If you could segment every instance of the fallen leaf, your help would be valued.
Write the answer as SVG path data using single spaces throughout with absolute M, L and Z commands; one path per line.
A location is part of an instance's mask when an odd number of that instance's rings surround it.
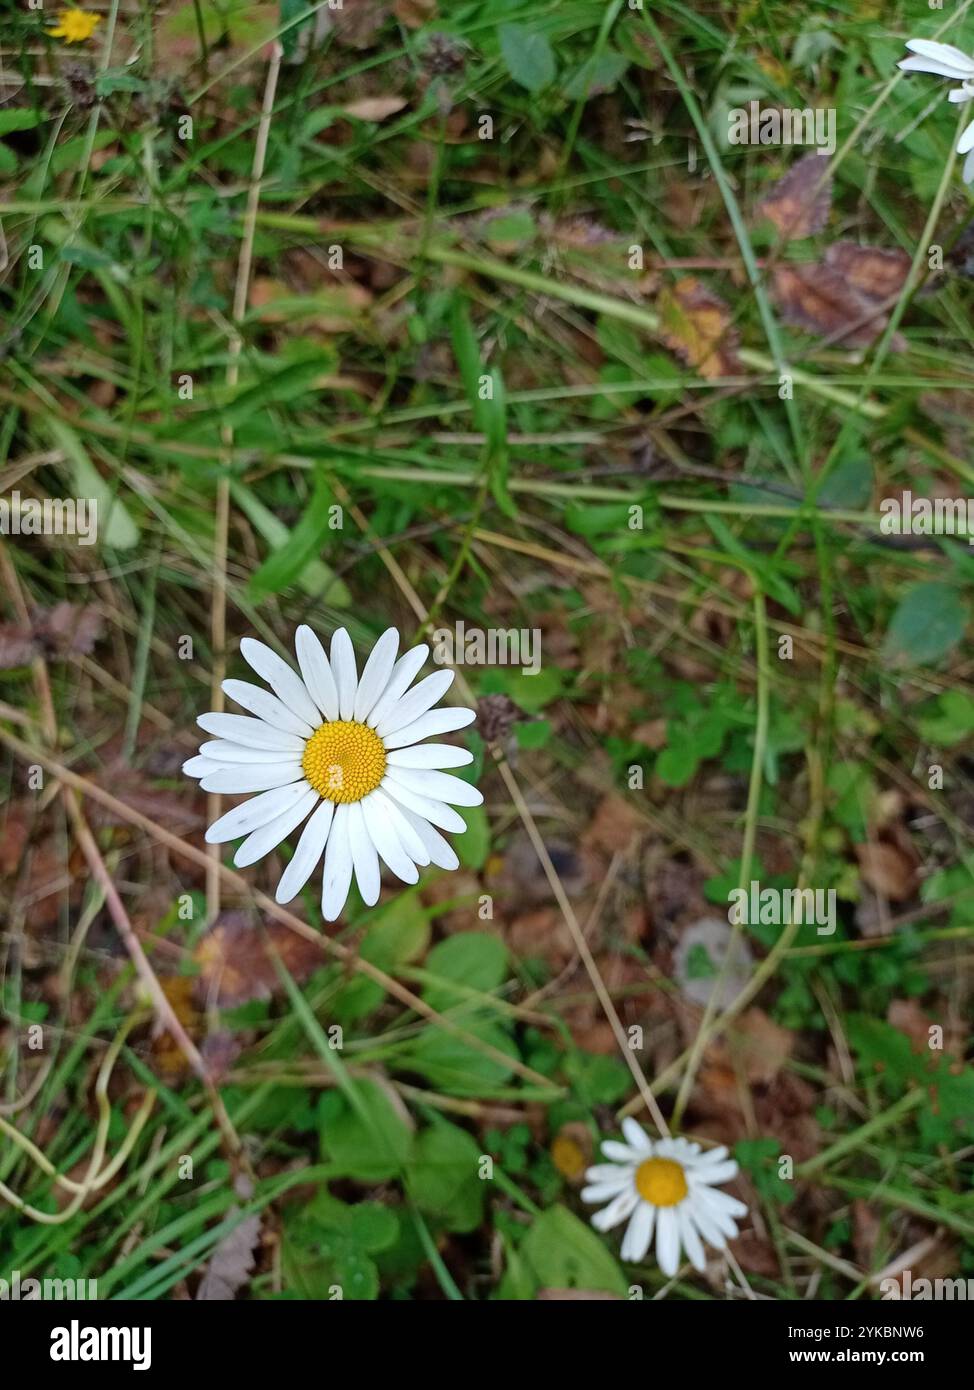
M 862 879 L 873 890 L 888 901 L 897 903 L 906 901 L 913 897 L 918 887 L 918 861 L 916 855 L 904 845 L 877 841 L 854 846 Z
M 860 295 L 870 302 L 881 302 L 898 293 L 906 281 L 911 265 L 911 258 L 906 252 L 896 249 L 882 249 L 862 246 L 849 242 L 838 242 L 829 247 L 825 256 L 825 262 L 840 275 Z
M 254 1268 L 256 1248 L 260 1238 L 261 1218 L 255 1214 L 245 1218 L 218 1242 L 198 1288 L 196 1296 L 197 1301 L 232 1301 L 238 1291 L 247 1283 Z M 241 1209 L 232 1207 L 226 1214 L 230 1218 Z
M 233 911 L 221 914 L 196 947 L 194 958 L 201 970 L 197 982 L 198 995 L 219 1008 L 231 1008 L 254 999 L 267 999 L 282 988 L 274 963 L 249 915 L 243 912 Z M 291 975 L 300 984 L 322 963 L 324 958 L 320 947 L 276 921 L 265 926 L 265 932 Z
M 888 316 L 855 290 L 837 270 L 823 263 L 783 264 L 775 268 L 772 282 L 774 298 L 786 322 L 836 341 L 845 347 L 865 347 L 872 343 L 888 322 Z
M 408 29 L 417 29 L 421 27 L 436 15 L 437 7 L 436 0 L 395 0 L 393 7 L 394 16 Z
M 408 104 L 405 97 L 391 96 L 365 98 L 342 107 L 341 111 L 343 115 L 364 121 L 379 122 L 403 109 Z
M 28 664 L 37 656 L 60 658 L 91 653 L 103 630 L 103 619 L 95 608 L 62 602 L 49 609 L 38 608 L 32 614 L 29 626 L 13 623 L 0 624 L 0 669 L 10 669 Z
M 722 300 L 694 277 L 685 277 L 663 291 L 657 302 L 661 326 L 661 336 L 664 343 L 687 363 L 697 369 L 702 377 L 711 379 L 734 374 L 741 367 L 735 355 L 738 336 L 731 326 L 730 312 Z
M 773 222 L 783 237 L 789 240 L 811 236 L 822 230 L 826 224 L 831 206 L 832 182 L 828 172 L 828 162 L 815 152 L 804 156 L 779 180 L 758 204 L 758 212 Z
M 769 1085 L 789 1060 L 794 1042 L 794 1034 L 776 1023 L 760 1008 L 755 1007 L 746 1011 L 731 1027 L 728 1034 L 728 1041 L 735 1058 L 742 1063 L 748 1082 L 753 1085 Z

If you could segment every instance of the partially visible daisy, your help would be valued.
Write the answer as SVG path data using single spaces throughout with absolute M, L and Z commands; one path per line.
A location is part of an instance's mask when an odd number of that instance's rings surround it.
M 90 38 L 97 26 L 101 21 L 101 17 L 76 8 L 67 8 L 59 11 L 57 16 L 58 24 L 47 31 L 50 36 L 56 38 L 63 38 L 66 43 L 82 42 Z
M 628 1117 L 621 1122 L 627 1143 L 603 1141 L 602 1152 L 611 1162 L 591 1167 L 585 1174 L 588 1185 L 581 1191 L 583 1201 L 608 1204 L 592 1216 L 592 1225 L 603 1233 L 629 1219 L 621 1248 L 621 1259 L 633 1263 L 643 1260 L 655 1237 L 657 1262 L 668 1278 L 677 1274 L 682 1246 L 695 1269 L 702 1272 L 705 1267 L 704 1241 L 722 1251 L 738 1233 L 735 1221 L 748 1213 L 745 1204 L 717 1188 L 737 1176 L 738 1164 L 729 1157 L 725 1146 L 703 1152 L 700 1145 L 680 1137 L 652 1141 L 636 1121 Z
M 907 42 L 906 47 L 915 55 L 900 61 L 897 67 L 906 71 L 927 73 L 946 78 L 961 84 L 947 95 L 951 103 L 966 103 L 974 98 L 974 58 L 954 46 L 933 41 L 916 39 Z M 974 180 L 974 119 L 964 130 L 957 144 L 957 152 L 967 156 L 963 169 L 963 180 L 968 183 Z
M 224 692 L 253 717 L 213 712 L 198 717 L 199 726 L 215 737 L 182 767 L 206 792 L 259 794 L 222 815 L 205 833 L 208 843 L 221 843 L 246 836 L 233 858 L 237 867 L 249 866 L 270 852 L 307 819 L 293 855 L 277 886 L 276 899 L 283 904 L 296 897 L 323 856 L 322 913 L 327 921 L 336 920 L 345 904 L 353 873 L 365 904 L 374 905 L 380 893 L 380 859 L 407 885 L 418 882 L 418 865 L 457 869 L 458 856 L 437 829 L 462 833 L 467 825 L 452 806 L 480 806 L 484 797 L 471 784 L 442 770 L 472 763 L 472 753 L 454 745 L 420 741 L 466 726 L 477 716 L 468 708 L 434 708 L 454 679 L 454 672 L 441 670 L 412 685 L 430 652 L 427 645 L 417 646 L 398 658 L 399 633 L 391 627 L 377 641 L 358 677 L 353 644 L 344 628 L 334 632 L 328 656 L 310 627 L 300 626 L 294 637 L 299 674 L 267 646 L 248 637 L 241 641 L 241 654 L 272 691 L 234 678 L 223 682 Z

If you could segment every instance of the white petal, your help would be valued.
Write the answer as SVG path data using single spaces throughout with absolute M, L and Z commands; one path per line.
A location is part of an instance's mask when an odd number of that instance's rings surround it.
M 604 1209 L 592 1215 L 591 1224 L 600 1231 L 607 1231 L 619 1224 L 629 1216 L 639 1199 L 634 1189 L 630 1189 L 621 1193 Z
M 305 795 L 306 789 L 299 781 L 288 786 L 267 791 L 229 810 L 208 828 L 204 837 L 208 843 L 221 843 L 241 837 L 268 823 L 297 802 Z
M 459 778 L 446 773 L 428 769 L 406 769 L 388 766 L 386 775 L 392 783 L 427 798 L 461 806 L 480 806 L 483 802 L 483 795 L 477 788 Z
M 278 788 L 300 780 L 307 786 L 300 763 L 283 763 L 276 765 L 228 765 L 202 779 L 200 785 L 204 791 L 225 794 L 240 794 Z
M 429 647 L 423 643 L 403 654 L 394 666 L 387 685 L 372 709 L 366 721 L 373 728 L 393 708 L 424 664 L 429 654 Z
M 617 1164 L 607 1163 L 593 1165 L 587 1169 L 584 1176 L 587 1183 L 604 1184 L 615 1183 L 619 1191 L 624 1186 L 631 1185 L 632 1175 L 628 1168 Z
M 298 718 L 307 723 L 312 729 L 318 726 L 318 710 L 303 682 L 286 662 L 268 646 L 252 638 L 242 638 L 240 645 L 241 653 L 254 671 L 269 684 L 276 695 Z
M 956 148 L 958 153 L 965 154 L 974 148 L 974 120 L 966 127 L 959 140 Z
M 705 1241 L 716 1248 L 721 1250 L 725 1248 L 725 1237 L 716 1222 L 704 1206 L 694 1201 L 691 1205 L 691 1217 L 696 1227 Z
M 233 714 L 210 712 L 197 717 L 197 724 L 206 731 L 218 737 L 255 748 L 302 754 L 305 746 L 306 739 L 292 733 L 283 731 L 262 720 Z
M 304 886 L 320 859 L 325 847 L 334 812 L 334 803 L 329 800 L 323 800 L 306 825 L 295 849 L 294 855 L 284 871 L 278 885 L 275 896 L 278 903 L 284 904 L 291 901 Z
M 909 72 L 920 72 L 947 78 L 951 80 L 960 81 L 964 80 L 969 74 L 962 71 L 954 65 L 923 57 L 911 57 L 901 60 L 897 65 L 899 69 Z
M 436 704 L 453 682 L 456 673 L 451 670 L 435 672 L 426 677 L 405 694 L 375 726 L 378 735 L 384 738 L 413 723 Z
M 408 809 L 443 830 L 453 833 L 464 833 L 467 828 L 466 822 L 455 810 L 447 805 L 416 794 L 392 781 L 387 774 L 380 784 L 380 788 L 403 809 Z
M 704 1271 L 706 1262 L 704 1250 L 692 1218 L 689 1203 L 683 1202 L 676 1209 L 678 1219 L 680 1238 L 688 1256 L 695 1269 L 700 1272 Z
M 360 679 L 355 699 L 353 716 L 356 721 L 363 722 L 387 687 L 395 662 L 399 644 L 399 632 L 394 628 L 389 628 L 378 639 L 367 660 Z
M 698 1170 L 703 1170 L 712 1165 L 722 1162 L 728 1155 L 728 1148 L 724 1145 L 720 1145 L 706 1151 L 695 1161 L 694 1168 Z
M 645 1153 L 640 1150 L 636 1150 L 625 1144 L 612 1140 L 602 1141 L 601 1149 L 605 1157 L 621 1164 L 636 1165 L 644 1159 Z
M 597 1183 L 583 1187 L 580 1193 L 581 1200 L 590 1203 L 601 1203 L 611 1201 L 623 1191 L 631 1191 L 632 1186 L 631 1177 L 627 1174 L 621 1183 L 618 1181 Z
M 348 835 L 348 804 L 340 804 L 336 808 L 325 852 L 322 892 L 322 913 L 326 921 L 335 921 L 344 907 L 350 886 L 353 867 Z
M 651 1205 L 641 1201 L 636 1207 L 622 1243 L 620 1254 L 623 1261 L 638 1262 L 644 1258 L 651 1242 L 654 1222 L 655 1210 Z
M 718 1199 L 726 1195 L 714 1189 L 702 1188 L 694 1192 L 694 1209 L 698 1212 L 706 1213 L 726 1238 L 733 1239 L 737 1236 L 737 1228 L 731 1210 L 727 1209 Z
M 621 1125 L 625 1139 L 632 1149 L 647 1157 L 652 1155 L 654 1151 L 653 1142 L 636 1120 L 631 1117 L 624 1117 Z
M 284 761 L 281 750 L 249 747 L 226 740 L 215 740 L 202 743 L 199 753 L 204 757 L 220 763 L 268 763 Z M 300 740 L 294 739 L 298 747 L 292 751 L 301 754 L 304 746 Z
M 383 739 L 387 750 L 397 749 L 434 735 L 438 735 L 464 727 L 476 719 L 476 711 L 460 707 L 450 707 L 431 711 L 421 716 L 412 723 L 398 730 L 393 734 Z
M 464 766 L 473 762 L 473 754 L 466 749 L 446 744 L 419 744 L 393 750 L 386 757 L 390 766 L 412 769 L 437 769 Z
M 191 758 L 182 764 L 181 771 L 187 776 L 201 778 L 216 772 L 222 767 L 223 763 L 217 760 L 198 755 Z M 275 754 L 275 760 L 279 762 L 279 756 Z
M 350 720 L 353 715 L 357 686 L 357 676 L 354 649 L 346 629 L 337 629 L 333 635 L 330 650 L 330 661 L 338 689 L 339 703 L 339 717 L 343 720 Z
M 690 1176 L 697 1181 L 706 1184 L 718 1184 L 730 1181 L 738 1175 L 738 1165 L 734 1160 L 730 1160 L 725 1163 L 721 1163 L 690 1170 Z
M 304 683 L 327 721 L 336 721 L 339 716 L 339 702 L 337 688 L 333 673 L 321 643 L 310 627 L 301 624 L 295 633 L 295 650 Z
M 694 1199 L 704 1202 L 709 1210 L 718 1213 L 722 1213 L 730 1218 L 741 1219 L 747 1215 L 748 1209 L 745 1203 L 722 1190 L 705 1186 L 701 1186 L 695 1190 Z
M 377 902 L 380 894 L 381 882 L 378 856 L 367 827 L 361 801 L 349 805 L 348 827 L 350 848 L 356 880 L 364 903 L 370 907 Z
M 936 41 L 920 39 L 913 39 L 906 43 L 907 49 L 922 56 L 930 58 L 947 66 L 952 66 L 963 76 L 974 75 L 974 59 L 963 51 L 953 45 L 945 44 Z
M 678 1271 L 680 1260 L 680 1239 L 678 1219 L 674 1207 L 660 1207 L 657 1212 L 656 1256 L 660 1267 L 668 1277 L 673 1277 Z
M 237 703 L 275 728 L 306 739 L 311 736 L 312 727 L 296 715 L 276 697 L 259 687 L 247 682 L 232 679 L 224 681 L 222 687 L 226 694 Z
M 420 838 L 431 862 L 438 867 L 451 871 L 459 868 L 459 859 L 452 847 L 425 819 L 404 807 L 400 807 L 402 813 L 411 827 Z
M 418 882 L 419 874 L 414 861 L 410 859 L 399 839 L 392 822 L 386 814 L 384 805 L 375 799 L 374 792 L 360 802 L 370 837 L 377 851 L 390 870 L 406 883 L 411 884 Z
M 972 100 L 972 94 L 964 86 L 956 88 L 952 88 L 948 95 L 948 100 L 950 103 L 957 104 L 965 103 Z
M 393 800 L 379 788 L 369 795 L 371 800 L 377 801 L 383 813 L 391 823 L 402 847 L 417 865 L 424 866 L 430 864 L 430 858 L 421 839 L 407 821 L 403 812 Z
M 251 833 L 237 849 L 233 862 L 238 867 L 246 867 L 258 861 L 283 841 L 309 814 L 319 800 L 319 794 L 309 787 L 304 796 L 292 807 L 282 812 L 272 821 Z

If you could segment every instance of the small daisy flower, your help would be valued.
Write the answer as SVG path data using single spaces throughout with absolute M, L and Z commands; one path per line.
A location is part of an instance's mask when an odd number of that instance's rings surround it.
M 705 1267 L 704 1241 L 722 1251 L 738 1233 L 735 1219 L 747 1215 L 746 1205 L 717 1187 L 738 1175 L 738 1164 L 729 1157 L 725 1146 L 703 1152 L 700 1145 L 682 1138 L 667 1138 L 653 1142 L 635 1120 L 626 1117 L 622 1123 L 626 1144 L 610 1140 L 602 1143 L 602 1153 L 612 1161 L 588 1168 L 581 1199 L 593 1203 L 609 1203 L 591 1217 L 594 1228 L 605 1232 L 629 1219 L 621 1248 L 621 1259 L 635 1263 L 643 1260 L 655 1237 L 657 1262 L 668 1278 L 677 1274 L 682 1246 L 695 1269 L 702 1272 Z
M 929 73 L 961 84 L 947 95 L 951 103 L 966 103 L 974 98 L 974 58 L 954 46 L 926 40 L 915 39 L 907 42 L 906 47 L 914 55 L 899 62 L 898 67 L 904 71 Z M 970 157 L 974 149 L 974 120 L 964 130 L 958 142 L 957 153 L 968 155 L 962 175 L 966 183 L 974 178 L 974 166 Z
M 51 28 L 47 31 L 51 37 L 64 39 L 65 43 L 83 42 L 90 38 L 97 26 L 101 21 L 101 17 L 76 8 L 61 9 L 57 14 L 58 23 L 56 27 Z
M 471 764 L 473 755 L 462 747 L 421 741 L 466 726 L 476 717 L 468 708 L 434 708 L 454 679 L 454 671 L 438 671 L 412 685 L 430 651 L 426 644 L 415 647 L 397 659 L 400 634 L 391 627 L 377 641 L 358 677 L 353 644 L 344 628 L 333 633 L 329 656 L 309 626 L 300 626 L 294 638 L 299 675 L 265 644 L 245 637 L 240 653 L 272 690 L 233 678 L 222 682 L 225 693 L 253 717 L 213 712 L 198 717 L 199 726 L 215 737 L 182 767 L 205 791 L 225 794 L 260 793 L 221 816 L 206 832 L 206 841 L 219 844 L 245 836 L 233 859 L 238 868 L 252 865 L 308 820 L 276 890 L 277 902 L 288 903 L 302 889 L 323 856 L 322 914 L 328 922 L 336 920 L 345 904 L 353 873 L 365 904 L 374 905 L 380 893 L 380 859 L 407 885 L 418 882 L 418 865 L 457 869 L 458 856 L 438 831 L 463 832 L 467 825 L 453 807 L 481 805 L 483 795 L 470 784 L 441 770 Z

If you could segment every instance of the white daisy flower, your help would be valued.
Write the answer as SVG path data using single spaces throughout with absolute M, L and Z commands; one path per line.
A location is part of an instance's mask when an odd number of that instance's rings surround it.
M 425 643 L 397 658 L 400 634 L 391 627 L 376 641 L 359 678 L 352 643 L 344 628 L 334 632 L 328 656 L 309 626 L 300 626 L 294 638 L 300 676 L 265 644 L 247 637 L 241 641 L 241 655 L 274 692 L 235 678 L 223 681 L 224 692 L 253 717 L 213 712 L 198 717 L 199 726 L 215 737 L 182 767 L 207 793 L 260 793 L 224 814 L 205 832 L 208 843 L 221 843 L 245 836 L 233 859 L 238 868 L 255 863 L 308 820 L 275 892 L 279 904 L 293 900 L 324 855 L 322 914 L 327 921 L 336 920 L 345 904 L 353 873 L 365 904 L 374 905 L 380 893 L 380 859 L 407 885 L 418 882 L 418 865 L 457 869 L 458 856 L 437 829 L 462 833 L 467 824 L 452 807 L 481 805 L 483 795 L 470 784 L 441 770 L 471 764 L 472 753 L 452 745 L 420 741 L 467 726 L 476 716 L 474 710 L 455 707 L 433 709 L 454 680 L 454 671 L 440 670 L 411 685 L 430 652 Z
M 700 1145 L 680 1137 L 652 1141 L 636 1121 L 628 1117 L 621 1122 L 627 1143 L 603 1141 L 602 1152 L 611 1162 L 588 1168 L 581 1199 L 594 1203 L 609 1203 L 591 1217 L 594 1228 L 605 1232 L 629 1219 L 621 1248 L 621 1259 L 633 1263 L 641 1261 L 652 1244 L 655 1229 L 657 1261 L 668 1278 L 677 1274 L 682 1246 L 695 1269 L 702 1272 L 705 1267 L 704 1241 L 720 1250 L 739 1233 L 734 1219 L 747 1215 L 747 1205 L 716 1187 L 735 1178 L 739 1168 L 723 1146 L 703 1152 Z
M 929 73 L 961 84 L 947 95 L 951 103 L 966 103 L 974 98 L 974 58 L 954 46 L 926 40 L 915 39 L 907 42 L 906 47 L 914 55 L 899 62 L 898 67 L 904 71 Z M 974 120 L 964 130 L 958 142 L 957 153 L 970 154 L 974 149 Z M 974 172 L 969 159 L 965 163 L 963 174 L 965 181 L 969 181 Z

